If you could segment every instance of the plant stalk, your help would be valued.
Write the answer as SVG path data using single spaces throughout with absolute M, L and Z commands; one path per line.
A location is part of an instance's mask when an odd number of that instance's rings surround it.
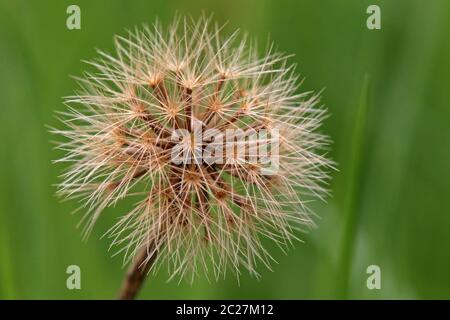
M 151 267 L 155 261 L 157 256 L 157 252 L 152 250 L 154 250 L 153 246 L 149 247 L 145 246 L 140 249 L 131 265 L 128 270 L 125 278 L 123 281 L 122 286 L 119 292 L 118 297 L 119 300 L 134 300 L 139 292 L 144 282 Z M 152 256 L 148 258 L 149 253 L 153 252 Z

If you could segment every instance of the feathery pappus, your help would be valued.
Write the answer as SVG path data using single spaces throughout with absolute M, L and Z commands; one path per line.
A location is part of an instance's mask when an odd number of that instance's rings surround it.
M 64 137 L 57 147 L 67 152 L 64 157 L 56 161 L 71 164 L 63 175 L 57 191 L 62 197 L 79 199 L 81 204 L 83 232 L 86 237 L 105 209 L 128 197 L 135 199 L 135 205 L 127 212 L 121 212 L 118 220 L 106 233 L 124 257 L 124 263 L 130 262 L 141 252 L 145 253 L 145 261 L 156 259 L 152 267 L 153 272 L 165 264 L 170 276 L 193 279 L 201 271 L 217 279 L 230 270 L 239 276 L 242 266 L 257 276 L 257 264 L 269 267 L 273 259 L 260 240 L 265 237 L 271 239 L 284 250 L 296 238 L 298 231 L 313 226 L 312 214 L 306 204 L 309 198 L 325 196 L 324 184 L 328 178 L 326 170 L 334 165 L 326 157 L 327 137 L 318 132 L 327 111 L 318 105 L 318 94 L 298 92 L 300 82 L 294 67 L 288 63 L 288 57 L 269 46 L 264 55 L 259 55 L 255 43 L 237 32 L 222 37 L 223 29 L 204 17 L 198 20 L 178 18 L 165 30 L 158 21 L 153 26 L 138 28 L 114 39 L 115 54 L 98 51 L 99 58 L 88 63 L 94 70 L 77 79 L 81 88 L 76 94 L 65 99 L 68 110 L 60 114 L 65 129 L 53 129 L 55 133 Z

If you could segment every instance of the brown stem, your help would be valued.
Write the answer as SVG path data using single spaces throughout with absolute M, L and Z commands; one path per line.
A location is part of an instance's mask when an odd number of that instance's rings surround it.
M 130 267 L 122 284 L 122 286 L 119 292 L 118 299 L 123 300 L 134 300 L 142 286 L 151 267 L 155 261 L 157 256 L 157 252 L 155 250 L 153 253 L 154 245 L 149 246 L 151 247 L 144 246 L 137 254 L 131 266 Z M 152 256 L 148 259 L 148 255 L 152 253 L 153 252 Z
M 192 116 L 192 89 L 188 88 L 186 88 L 185 98 L 186 102 L 186 111 L 185 109 L 186 117 L 186 122 L 185 124 L 187 130 L 192 131 L 192 126 L 191 122 Z

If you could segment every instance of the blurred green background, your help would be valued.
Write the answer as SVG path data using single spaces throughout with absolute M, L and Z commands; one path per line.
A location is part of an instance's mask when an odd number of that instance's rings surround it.
M 264 43 L 269 35 L 281 51 L 296 54 L 292 60 L 305 78 L 303 90 L 324 90 L 322 101 L 331 113 L 322 130 L 334 140 L 331 156 L 340 165 L 330 185 L 333 196 L 327 203 L 314 202 L 313 207 L 321 218 L 317 220 L 318 228 L 303 236 L 304 244 L 299 243 L 285 255 L 278 250 L 271 250 L 278 261 L 273 272 L 259 268 L 263 278 L 259 281 L 244 274 L 239 285 L 233 277 L 210 283 L 202 277 L 192 285 L 174 282 L 166 283 L 167 274 L 162 272 L 147 282 L 140 298 L 306 298 L 406 299 L 413 298 L 450 298 L 450 103 L 450 2 L 446 0 L 369 0 L 294 0 L 233 0 L 69 1 L 0 0 L 0 137 L 2 149 L 0 153 L 0 298 L 48 298 L 67 299 L 114 298 L 124 272 L 120 257 L 111 258 L 108 239 L 98 240 L 115 218 L 111 212 L 104 216 L 87 243 L 82 242 L 79 230 L 74 227 L 80 218 L 69 214 L 77 205 L 73 202 L 60 203 L 54 195 L 58 175 L 63 168 L 50 164 L 59 154 L 48 141 L 54 139 L 44 127 L 58 125 L 53 112 L 64 109 L 61 97 L 71 94 L 77 85 L 68 75 L 79 75 L 87 67 L 79 60 L 95 58 L 95 48 L 112 50 L 112 36 L 141 23 L 152 23 L 158 16 L 166 25 L 176 13 L 197 15 L 213 13 L 220 23 L 228 22 L 227 31 L 241 28 Z M 82 274 L 82 290 L 69 291 L 66 287 L 66 267 L 72 264 L 80 265 Z M 82 30 L 66 30 L 66 7 L 77 3 L 81 8 Z M 366 29 L 366 9 L 370 3 L 381 6 L 382 30 Z M 373 264 L 381 267 L 381 290 L 368 290 L 366 268 Z

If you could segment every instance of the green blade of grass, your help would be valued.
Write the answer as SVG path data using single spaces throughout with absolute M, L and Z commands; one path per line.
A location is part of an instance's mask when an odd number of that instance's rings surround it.
M 352 139 L 350 152 L 351 152 L 350 160 L 348 166 L 348 179 L 347 194 L 344 205 L 344 214 L 343 229 L 338 269 L 339 280 L 337 290 L 338 298 L 345 299 L 349 297 L 349 283 L 352 265 L 353 256 L 359 216 L 358 212 L 359 208 L 359 200 L 361 196 L 361 189 L 362 165 L 364 162 L 364 147 L 366 139 L 367 112 L 368 102 L 369 76 L 366 74 L 363 81 L 355 122 L 352 134 Z
M 0 211 L 0 276 L 0 299 L 14 299 L 15 297 L 13 265 L 11 259 L 10 240 L 6 218 L 3 213 L 8 212 L 2 208 Z M 3 195 L 6 193 L 2 193 Z

